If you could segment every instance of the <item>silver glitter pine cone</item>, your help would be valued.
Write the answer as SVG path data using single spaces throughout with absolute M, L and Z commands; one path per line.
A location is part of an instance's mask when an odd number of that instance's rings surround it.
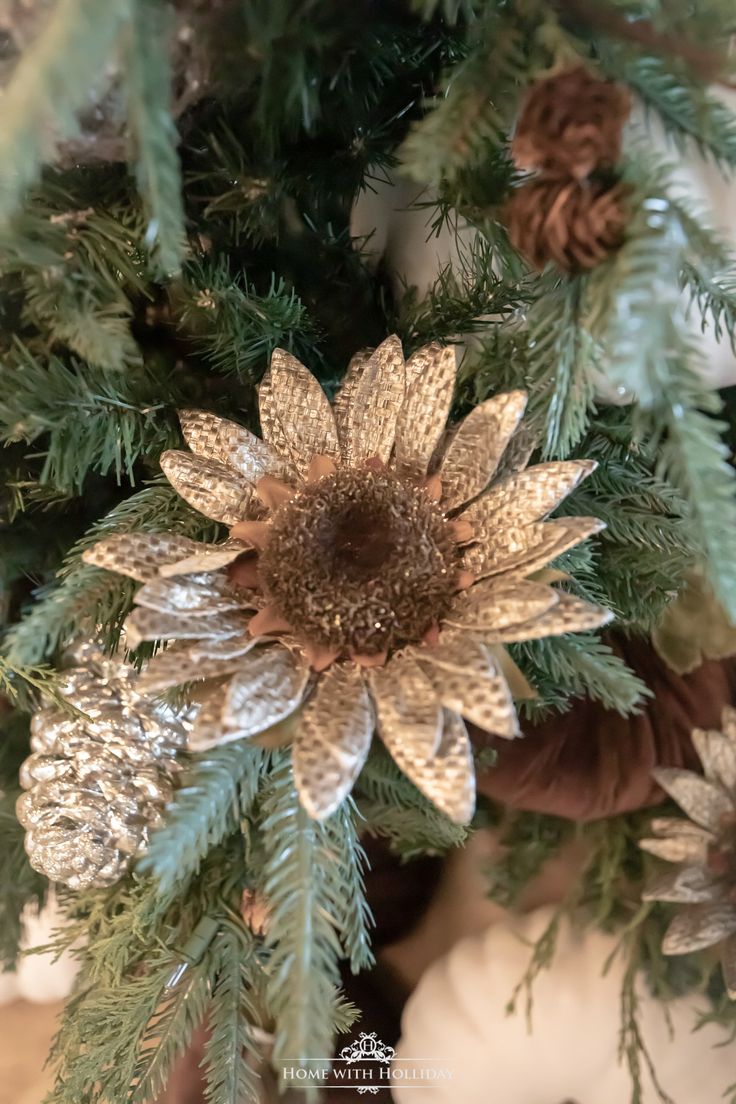
M 109 886 L 118 881 L 147 842 L 149 828 L 156 824 L 173 790 L 177 753 L 185 744 L 185 728 L 167 705 L 141 697 L 136 688 L 137 672 L 127 664 L 106 658 L 87 644 L 75 656 L 83 665 L 70 670 L 62 687 L 62 696 L 79 714 L 50 706 L 35 713 L 31 725 L 32 754 L 21 767 L 20 780 L 25 792 L 17 802 L 17 816 L 26 831 L 25 847 L 32 867 L 50 879 L 74 889 Z

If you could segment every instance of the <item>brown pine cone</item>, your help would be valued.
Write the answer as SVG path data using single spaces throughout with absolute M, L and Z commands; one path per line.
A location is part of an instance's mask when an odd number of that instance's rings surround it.
M 582 65 L 537 82 L 530 88 L 522 107 L 512 145 L 512 154 L 515 164 L 522 169 L 535 169 L 583 179 L 596 168 L 614 166 L 620 157 L 623 125 L 631 109 L 631 96 L 626 88 L 612 81 L 597 79 Z
M 624 185 L 616 182 L 611 186 L 598 181 L 583 181 L 542 176 L 527 182 L 516 189 L 506 209 L 506 223 L 511 244 L 537 269 L 543 269 L 550 260 L 564 271 L 590 270 L 621 245 L 625 228 Z

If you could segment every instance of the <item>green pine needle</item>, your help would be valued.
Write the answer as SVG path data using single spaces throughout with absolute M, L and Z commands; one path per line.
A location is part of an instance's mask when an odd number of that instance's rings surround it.
M 177 150 L 178 134 L 171 112 L 173 74 L 170 61 L 170 45 L 172 37 L 171 10 L 159 0 L 132 0 L 132 14 L 125 48 L 125 73 L 137 179 L 148 217 L 147 242 L 153 249 L 163 275 L 170 276 L 180 271 L 185 249 L 184 209 L 181 194 L 181 169 Z

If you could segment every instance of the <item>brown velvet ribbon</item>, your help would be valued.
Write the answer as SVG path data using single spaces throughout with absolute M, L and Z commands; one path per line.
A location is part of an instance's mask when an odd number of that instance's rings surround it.
M 478 777 L 478 792 L 511 808 L 555 815 L 575 820 L 590 821 L 645 807 L 662 799 L 663 794 L 650 775 L 655 765 L 700 769 L 691 741 L 692 728 L 720 728 L 722 706 L 733 702 L 736 691 L 736 659 L 704 663 L 688 676 L 673 673 L 647 643 L 641 640 L 616 641 L 615 650 L 644 681 L 652 693 L 639 715 L 624 717 L 589 699 L 577 701 L 567 713 L 553 715 L 538 724 L 524 723 L 524 739 L 509 742 L 473 729 L 474 744 L 495 748 L 498 761 Z

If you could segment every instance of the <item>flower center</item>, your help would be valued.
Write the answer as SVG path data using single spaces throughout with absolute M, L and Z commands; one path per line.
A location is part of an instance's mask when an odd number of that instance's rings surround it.
M 447 612 L 457 587 L 457 550 L 449 524 L 424 489 L 385 470 L 342 469 L 301 490 L 276 512 L 258 568 L 266 594 L 300 637 L 325 647 L 368 656 L 420 640 L 430 627 Z

